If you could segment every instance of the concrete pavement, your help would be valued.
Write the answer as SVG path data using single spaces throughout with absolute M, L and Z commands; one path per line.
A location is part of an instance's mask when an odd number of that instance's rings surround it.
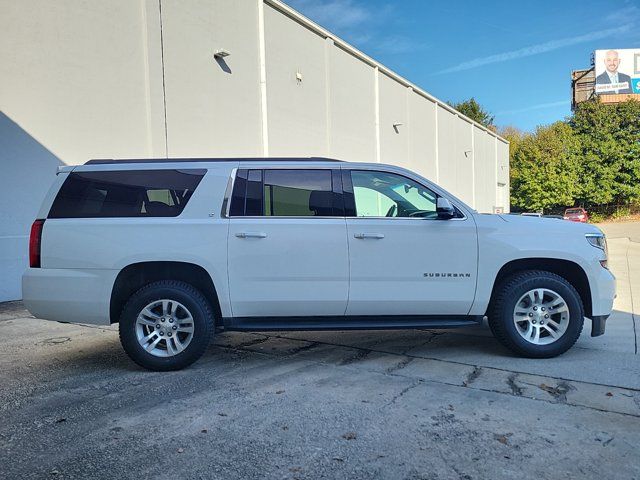
M 637 353 L 636 318 L 640 296 L 640 244 L 632 241 L 635 224 L 629 236 L 610 234 L 611 267 L 618 278 L 618 297 L 604 337 L 589 338 L 589 322 L 576 346 L 560 358 L 533 361 L 514 357 L 494 340 L 485 327 L 446 331 L 227 333 L 218 335 L 204 357 L 189 370 L 154 374 L 137 368 L 121 350 L 115 329 L 60 324 L 33 319 L 17 302 L 0 307 L 0 478 L 285 478 L 414 479 L 613 478 L 640 479 L 640 357 Z

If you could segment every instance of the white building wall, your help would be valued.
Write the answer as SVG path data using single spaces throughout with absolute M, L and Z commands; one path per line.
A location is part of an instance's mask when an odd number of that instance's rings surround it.
M 0 301 L 20 298 L 20 276 L 27 264 L 28 231 L 58 165 L 83 163 L 90 158 L 253 156 L 327 156 L 356 161 L 379 161 L 406 166 L 436 181 L 482 211 L 508 210 L 508 144 L 485 129 L 471 124 L 436 99 L 276 0 L 119 0 L 78 2 L 74 0 L 0 0 L 0 157 L 5 183 L 0 195 Z M 224 60 L 213 59 L 217 49 L 230 51 Z
M 169 157 L 236 156 L 257 156 L 262 155 L 260 82 L 260 61 L 258 45 L 258 3 L 254 1 L 220 0 L 162 0 L 162 35 L 166 104 L 168 153 Z M 223 59 L 213 59 L 216 49 L 226 49 L 231 55 Z M 158 1 L 146 3 L 158 5 Z
M 326 43 L 324 38 L 285 16 L 271 7 L 266 7 L 265 14 L 266 73 L 269 143 L 269 153 L 273 156 L 328 156 L 327 94 L 327 78 Z
M 353 161 L 370 162 L 376 159 L 375 88 L 375 71 L 373 67 L 359 60 L 349 53 L 331 43 L 329 47 L 329 57 L 328 61 L 329 77 L 329 155 L 333 157 L 349 159 Z
M 456 137 L 456 124 L 458 120 L 454 114 L 440 105 L 437 108 L 438 126 L 437 130 L 438 136 L 438 183 L 443 187 L 457 194 L 463 193 L 457 191 L 456 164 L 457 148 L 456 143 L 458 140 Z
M 81 163 L 92 157 L 131 157 L 151 155 L 148 127 L 148 92 L 146 52 L 145 5 L 139 1 L 121 0 L 84 2 L 33 0 L 0 0 L 0 158 L 3 186 L 0 190 L 0 301 L 21 298 L 20 277 L 28 262 L 27 255 L 29 229 L 59 165 Z
M 407 166 L 409 162 L 409 140 L 407 94 L 407 87 L 397 82 L 383 73 L 378 72 L 379 92 L 379 124 L 380 146 L 380 162 Z
M 474 165 L 476 192 L 476 208 L 482 212 L 492 212 L 495 204 L 497 183 L 496 176 L 495 159 L 496 155 L 495 150 L 496 143 L 494 138 L 487 135 L 481 130 L 475 126 L 473 127 L 474 143 L 475 165 Z
M 454 130 L 455 160 L 455 174 L 456 176 L 455 187 L 451 189 L 465 202 L 474 206 L 474 176 L 472 134 L 471 124 L 457 117 L 453 124 L 455 126 Z
M 497 177 L 496 200 L 495 204 L 496 208 L 500 208 L 507 212 L 509 211 L 510 197 L 509 164 L 509 144 L 496 139 L 496 147 L 497 151 L 496 155 L 497 169 Z
M 406 167 L 419 173 L 430 180 L 437 182 L 437 145 L 436 110 L 437 106 L 435 102 L 428 100 L 411 90 L 408 93 L 408 124 L 407 128 L 409 139 L 409 149 L 408 162 Z

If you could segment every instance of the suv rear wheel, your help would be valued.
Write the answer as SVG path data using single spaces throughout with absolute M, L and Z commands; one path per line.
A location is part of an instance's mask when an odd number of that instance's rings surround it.
M 122 346 L 131 359 L 144 368 L 159 371 L 177 370 L 186 367 L 200 358 L 209 344 L 214 332 L 214 318 L 211 306 L 201 292 L 188 283 L 177 281 L 166 280 L 152 283 L 145 286 L 132 295 L 124 307 L 120 318 L 119 333 Z
M 578 339 L 582 331 L 584 320 L 584 309 L 580 296 L 572 285 L 565 279 L 555 274 L 545 271 L 523 271 L 515 274 L 505 280 L 498 288 L 489 316 L 489 325 L 495 337 L 505 346 L 519 355 L 534 358 L 550 358 L 566 352 Z

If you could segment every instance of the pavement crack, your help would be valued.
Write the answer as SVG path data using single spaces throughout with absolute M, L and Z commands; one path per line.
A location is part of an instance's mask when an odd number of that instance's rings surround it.
M 318 346 L 320 344 L 317 342 L 312 342 L 305 345 L 298 347 L 296 347 L 288 351 L 287 353 L 291 355 L 299 354 L 300 353 L 314 348 Z
M 419 331 L 427 333 L 428 337 L 424 341 L 417 345 L 413 345 L 408 348 L 401 353 L 406 354 L 412 350 L 418 348 L 423 347 L 429 344 L 438 337 L 446 334 L 449 332 L 438 332 L 429 330 L 419 329 Z
M 403 396 L 408 392 L 411 390 L 415 388 L 422 383 L 423 383 L 423 379 L 418 379 L 420 380 L 415 381 L 410 385 L 404 388 L 397 394 L 392 397 L 392 399 L 384 406 L 386 407 L 390 406 L 394 404 Z
M 405 368 L 406 366 L 414 360 L 414 357 L 407 357 L 402 360 L 396 364 L 390 367 L 386 370 L 386 373 L 392 373 Z
M 103 327 L 97 325 L 79 324 L 75 324 L 76 326 L 84 328 L 96 329 L 99 330 L 112 332 L 116 331 L 113 328 Z M 35 317 L 30 317 L 33 318 L 37 318 Z
M 523 392 L 522 388 L 516 384 L 516 380 L 518 376 L 518 374 L 513 374 L 508 376 L 507 383 L 511 390 L 511 393 L 516 396 L 522 396 Z
M 482 368 L 477 366 L 475 366 L 473 370 L 468 374 L 467 374 L 466 378 L 463 382 L 463 386 L 467 387 L 471 384 L 480 376 L 482 372 Z
M 355 354 L 345 358 L 338 364 L 341 365 L 347 365 L 361 361 L 371 353 L 371 350 L 367 349 L 359 349 Z
M 262 337 L 264 338 L 256 338 L 239 344 L 234 346 L 234 348 L 238 348 L 239 349 L 253 346 L 262 343 L 266 342 L 271 337 L 267 336 Z
M 577 390 L 574 386 L 566 382 L 560 382 L 557 386 L 553 387 L 543 384 L 537 385 L 538 388 L 550 394 L 557 402 L 562 403 L 567 403 L 567 393 L 570 391 Z
M 431 343 L 434 340 L 438 337 L 445 335 L 448 332 L 438 332 L 430 331 L 430 336 L 419 346 L 424 346 Z

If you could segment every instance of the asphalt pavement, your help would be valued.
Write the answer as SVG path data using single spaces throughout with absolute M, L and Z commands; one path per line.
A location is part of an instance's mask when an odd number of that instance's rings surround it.
M 35 319 L 17 302 L 0 304 L 0 478 L 89 478 L 354 479 L 609 478 L 640 479 L 640 363 L 637 316 L 640 303 L 640 245 L 640 224 L 602 226 L 609 236 L 612 269 L 618 279 L 618 297 L 604 337 L 591 338 L 589 320 L 576 346 L 560 358 L 533 361 L 514 357 L 491 337 L 486 327 L 441 331 L 221 333 L 197 364 L 181 372 L 153 373 L 140 369 L 125 356 L 118 342 L 116 327 L 105 328 L 54 323 Z

